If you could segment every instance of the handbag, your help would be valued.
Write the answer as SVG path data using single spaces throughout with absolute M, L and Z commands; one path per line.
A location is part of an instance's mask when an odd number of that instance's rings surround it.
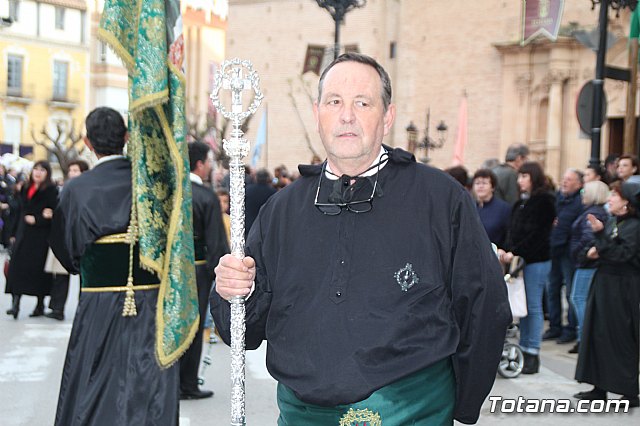
M 507 286 L 509 302 L 513 318 L 522 318 L 528 316 L 526 293 L 522 270 L 524 267 L 524 261 L 519 257 L 515 257 L 511 263 L 510 272 L 505 275 L 505 282 Z

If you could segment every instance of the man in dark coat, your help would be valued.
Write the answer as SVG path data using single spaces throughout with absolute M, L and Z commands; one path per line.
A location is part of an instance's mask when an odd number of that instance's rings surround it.
M 131 162 L 122 154 L 128 132 L 120 114 L 111 108 L 99 107 L 86 117 L 87 136 L 84 141 L 99 159 L 94 168 L 67 183 L 55 212 L 50 242 L 53 252 L 70 273 L 81 273 L 81 296 L 74 321 L 64 366 L 55 422 L 56 426 L 82 425 L 103 426 L 147 425 L 178 426 L 178 365 L 162 370 L 157 363 L 155 350 L 156 318 L 159 278 L 139 267 L 137 245 L 130 249 L 128 229 L 131 214 L 132 186 Z M 137 315 L 124 317 L 123 308 L 128 289 L 129 265 L 131 258 L 134 296 Z
M 230 255 L 224 256 L 216 269 L 216 292 L 212 292 L 212 312 L 224 342 L 230 342 L 230 298 L 250 295 L 246 302 L 246 346 L 252 350 L 267 339 L 267 367 L 278 383 L 279 425 L 321 426 L 331 424 L 350 424 L 357 419 L 371 425 L 452 424 L 454 418 L 465 423 L 477 422 L 481 405 L 492 387 L 511 315 L 500 267 L 468 192 L 441 171 L 416 163 L 411 153 L 382 146 L 383 137 L 389 133 L 395 117 L 389 75 L 373 58 L 355 53 L 344 54 L 327 67 L 320 79 L 318 100 L 314 106 L 316 124 L 329 159 L 321 165 L 300 167 L 301 177 L 269 199 L 260 212 L 247 241 L 247 256 L 242 261 Z
M 221 256 L 229 252 L 224 227 L 222 221 L 222 214 L 218 198 L 213 191 L 203 185 L 203 181 L 210 177 L 212 168 L 212 158 L 209 147 L 200 141 L 189 144 L 190 177 L 192 184 L 194 239 L 196 262 L 196 275 L 200 320 L 198 331 L 191 345 L 180 360 L 180 399 L 201 399 L 213 396 L 213 392 L 209 390 L 199 390 L 198 385 L 198 374 L 200 359 L 202 351 L 204 322 L 207 314 L 208 299 L 215 276 L 213 271 Z
M 270 174 L 266 169 L 261 169 L 256 172 L 256 182 L 247 185 L 245 195 L 245 239 L 253 223 L 258 215 L 259 211 L 262 206 L 277 190 L 273 187 Z
M 577 319 L 572 305 L 570 301 L 571 289 L 575 267 L 570 255 L 571 228 L 574 221 L 584 211 L 580 191 L 583 184 L 583 175 L 581 171 L 574 169 L 567 169 L 561 183 L 561 188 L 556 195 L 556 211 L 557 217 L 550 235 L 551 269 L 547 286 L 547 303 L 549 315 L 549 329 L 543 334 L 543 340 L 558 339 L 557 343 L 568 343 L 577 339 Z M 568 324 L 563 326 L 562 313 L 562 286 L 566 286 L 565 299 L 569 305 L 567 317 Z

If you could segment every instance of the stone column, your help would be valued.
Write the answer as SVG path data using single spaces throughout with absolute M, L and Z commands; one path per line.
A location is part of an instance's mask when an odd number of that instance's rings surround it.
M 558 70 L 551 70 L 545 79 L 549 85 L 547 126 L 546 139 L 546 172 L 552 176 L 557 183 L 563 171 L 561 169 L 562 165 L 561 158 L 563 131 L 562 133 L 563 117 L 563 85 L 568 77 L 568 73 Z

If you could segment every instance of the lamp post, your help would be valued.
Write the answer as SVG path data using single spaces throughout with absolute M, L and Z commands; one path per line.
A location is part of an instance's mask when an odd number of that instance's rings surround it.
M 360 8 L 366 5 L 366 0 L 316 0 L 317 4 L 322 8 L 326 9 L 331 15 L 334 21 L 335 25 L 334 50 L 334 60 L 339 56 L 340 49 L 339 38 L 339 28 L 344 19 L 345 14 L 355 8 Z
M 420 161 L 426 164 L 430 161 L 429 152 L 432 149 L 440 149 L 446 141 L 448 132 L 448 127 L 442 119 L 436 128 L 437 132 L 437 137 L 433 139 L 430 135 L 430 108 L 428 108 L 426 118 L 426 126 L 424 136 L 421 140 L 418 141 L 418 130 L 412 121 L 410 123 L 406 128 L 408 144 L 408 150 L 414 155 L 416 148 L 425 150 L 425 156 L 419 159 Z
M 638 0 L 592 0 L 592 10 L 595 8 L 596 4 L 600 4 L 599 24 L 599 39 L 596 63 L 596 74 L 592 84 L 594 88 L 591 139 L 591 154 L 589 162 L 589 166 L 600 166 L 601 123 L 603 113 L 602 104 L 604 93 L 605 63 L 605 58 L 607 41 L 608 11 L 609 5 L 618 14 L 621 9 L 628 7 L 633 11 L 637 5 Z

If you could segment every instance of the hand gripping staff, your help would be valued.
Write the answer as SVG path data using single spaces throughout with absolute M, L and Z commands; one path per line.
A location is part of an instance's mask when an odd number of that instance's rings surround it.
M 230 158 L 230 206 L 231 228 L 231 254 L 241 260 L 245 255 L 245 229 L 245 173 L 244 158 L 248 155 L 250 148 L 249 140 L 243 138 L 242 123 L 251 115 L 255 113 L 263 98 L 259 85 L 259 78 L 250 61 L 236 58 L 224 62 L 215 75 L 214 87 L 210 97 L 214 106 L 221 115 L 232 122 L 231 138 L 223 141 L 224 150 Z M 245 297 L 237 296 L 231 300 L 231 373 L 232 386 L 231 395 L 231 426 L 245 426 L 245 310 Z M 231 91 L 231 111 L 226 110 L 220 100 L 220 89 Z M 253 99 L 247 110 L 243 110 L 242 93 L 246 90 L 253 90 L 254 94 Z

